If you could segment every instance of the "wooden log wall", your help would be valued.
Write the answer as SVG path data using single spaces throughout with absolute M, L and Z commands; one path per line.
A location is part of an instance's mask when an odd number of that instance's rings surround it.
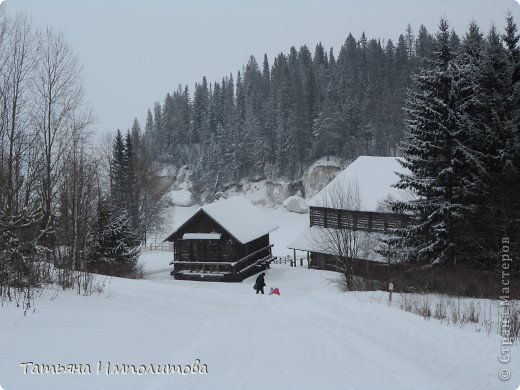
M 272 257 L 271 250 L 272 246 L 269 242 L 269 236 L 265 235 L 246 244 L 241 244 L 237 241 L 231 240 L 224 242 L 220 241 L 220 247 L 217 240 L 179 240 L 175 242 L 175 255 L 173 275 L 177 278 L 180 273 L 217 274 L 221 274 L 225 281 L 239 281 L 248 276 L 257 272 L 251 266 L 260 260 Z M 215 243 L 214 251 L 208 251 L 200 248 L 209 248 L 212 242 Z M 222 250 L 233 251 L 241 256 L 239 257 L 231 256 L 231 252 L 223 253 Z M 203 280 L 210 280 L 197 275 L 190 279 Z M 242 269 L 249 269 L 246 273 L 241 273 Z M 196 244 L 197 250 L 196 254 L 193 251 Z M 186 278 L 184 274 L 181 278 Z
M 412 268 L 419 267 L 416 265 L 405 263 L 387 263 L 355 258 L 351 260 L 352 264 L 352 271 L 354 275 L 369 279 L 385 281 L 402 274 Z M 310 257 L 310 268 L 328 270 L 338 272 L 343 272 L 343 268 L 346 261 L 345 257 L 341 259 L 336 256 L 319 253 L 311 252 Z
M 409 217 L 403 214 L 348 210 L 343 210 L 328 208 L 310 207 L 310 226 L 320 226 L 328 228 L 351 229 L 372 232 L 385 232 L 389 229 L 404 227 L 409 222 Z

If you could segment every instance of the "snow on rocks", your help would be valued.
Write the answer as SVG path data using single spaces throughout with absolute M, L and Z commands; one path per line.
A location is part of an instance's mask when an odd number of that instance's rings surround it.
M 286 199 L 283 203 L 283 205 L 285 209 L 291 212 L 299 213 L 303 214 L 308 212 L 308 207 L 307 207 L 305 199 L 301 196 L 301 193 L 296 194 L 298 195 L 291 196 Z
M 221 193 L 217 194 L 217 199 L 228 198 L 239 196 L 241 196 L 245 198 L 255 205 L 271 205 L 268 201 L 269 197 L 266 194 L 266 180 L 254 181 L 250 181 L 242 180 L 241 182 L 233 186 L 226 191 Z
M 185 207 L 193 206 L 196 202 L 191 191 L 192 185 L 190 178 L 190 171 L 187 165 L 183 166 L 177 170 L 174 166 L 164 165 L 161 170 L 162 173 L 169 172 L 173 182 L 171 184 L 171 190 L 167 196 L 167 200 L 169 197 L 170 204 L 174 206 Z
M 315 195 L 325 187 L 341 170 L 343 165 L 340 158 L 334 157 L 328 157 L 330 158 L 323 157 L 313 163 L 307 170 L 303 177 L 303 184 L 306 198 L 309 199 Z
M 189 169 L 189 166 L 185 165 L 180 168 L 177 174 L 176 180 L 176 184 L 179 188 L 184 189 L 185 189 L 191 186 L 191 184 L 190 177 L 191 173 Z
M 195 201 L 191 192 L 187 190 L 183 189 L 179 190 L 177 190 L 171 191 L 169 195 L 171 202 L 174 206 L 185 207 L 189 207 L 194 205 Z
M 162 177 L 169 177 L 174 178 L 178 175 L 178 170 L 174 165 L 170 164 L 158 164 L 158 167 L 157 176 Z

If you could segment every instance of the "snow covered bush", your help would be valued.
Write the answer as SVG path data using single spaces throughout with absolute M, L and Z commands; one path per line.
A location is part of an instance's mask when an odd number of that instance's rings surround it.
M 140 251 L 139 241 L 136 234 L 131 230 L 129 218 L 125 212 L 117 210 L 108 202 L 104 200 L 98 204 L 98 216 L 96 234 L 93 252 L 89 255 L 88 270 L 99 273 L 111 275 L 126 276 L 133 274 L 136 268 L 137 261 Z
M 291 212 L 301 213 L 301 214 L 309 212 L 308 211 L 308 207 L 305 202 L 305 200 L 301 195 L 301 193 L 296 194 L 298 195 L 291 196 L 286 199 L 283 203 L 283 205 L 285 209 Z
M 502 331 L 501 323 L 499 318 L 504 318 L 500 313 L 504 310 L 509 320 L 508 324 L 510 337 L 513 342 L 520 340 L 520 302 L 517 300 L 510 300 L 506 309 L 501 309 L 500 300 L 489 300 L 454 297 L 442 295 L 418 294 L 398 294 L 398 307 L 402 310 L 419 315 L 426 319 L 434 318 L 449 325 L 463 327 L 469 324 L 474 326 L 477 331 L 484 330 L 487 334 L 498 333 Z
M 43 212 L 39 203 L 35 203 L 32 207 L 21 209 L 18 213 L 10 214 L 0 210 L 0 298 L 19 301 L 22 296 L 23 306 L 30 305 L 33 289 L 40 286 L 46 274 L 46 258 L 49 254 L 49 249 L 43 246 L 42 242 L 50 235 L 51 230 L 45 222 Z

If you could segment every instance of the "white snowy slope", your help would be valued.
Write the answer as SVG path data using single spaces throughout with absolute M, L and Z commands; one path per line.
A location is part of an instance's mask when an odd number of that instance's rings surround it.
M 182 190 L 174 190 L 170 191 L 169 196 L 168 194 L 170 200 L 173 205 L 181 207 L 189 207 L 194 205 L 195 203 L 191 192 L 185 189 L 180 189 Z
M 85 389 L 209 389 L 213 390 L 298 389 L 373 389 L 474 390 L 513 389 L 519 380 L 513 376 L 510 383 L 502 383 L 496 375 L 503 366 L 498 361 L 500 338 L 467 328 L 449 327 L 435 320 L 427 321 L 420 317 L 364 298 L 368 293 L 340 293 L 330 283 L 335 273 L 274 265 L 266 274 L 267 287 L 279 287 L 282 296 L 255 295 L 252 288 L 254 276 L 241 283 L 221 283 L 177 281 L 169 279 L 143 280 L 107 279 L 102 295 L 78 296 L 72 291 L 62 292 L 51 302 L 51 290 L 37 301 L 36 311 L 24 317 L 21 310 L 10 305 L 0 308 L 0 385 L 7 390 L 18 389 L 80 390 Z M 208 375 L 123 375 L 96 373 L 97 362 L 116 364 L 190 364 L 196 359 L 208 367 Z M 45 364 L 91 364 L 92 373 L 83 375 L 23 374 L 22 362 Z M 147 253 L 147 265 L 155 256 L 159 262 L 168 261 L 168 252 Z M 513 347 L 511 362 L 520 361 L 519 347 Z M 511 363 L 513 374 L 517 368 Z

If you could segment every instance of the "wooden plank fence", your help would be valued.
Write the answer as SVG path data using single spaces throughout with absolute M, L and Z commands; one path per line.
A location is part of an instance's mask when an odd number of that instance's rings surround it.
M 320 226 L 329 228 L 348 229 L 365 231 L 370 232 L 385 232 L 389 229 L 401 228 L 405 226 L 409 223 L 410 217 L 404 214 L 375 212 L 351 210 L 342 210 L 330 208 L 318 207 L 311 207 L 310 212 L 310 226 Z
M 173 247 L 172 243 L 168 243 L 168 242 L 164 243 L 163 242 L 159 243 L 149 243 L 145 245 L 144 244 L 140 247 L 142 252 L 153 251 L 169 251 L 173 252 Z
M 307 257 L 305 256 L 297 256 L 296 261 L 296 263 L 293 257 L 294 256 L 287 255 L 285 256 L 280 256 L 274 257 L 271 263 L 275 264 L 284 265 L 288 265 L 291 267 L 303 266 L 307 267 Z

